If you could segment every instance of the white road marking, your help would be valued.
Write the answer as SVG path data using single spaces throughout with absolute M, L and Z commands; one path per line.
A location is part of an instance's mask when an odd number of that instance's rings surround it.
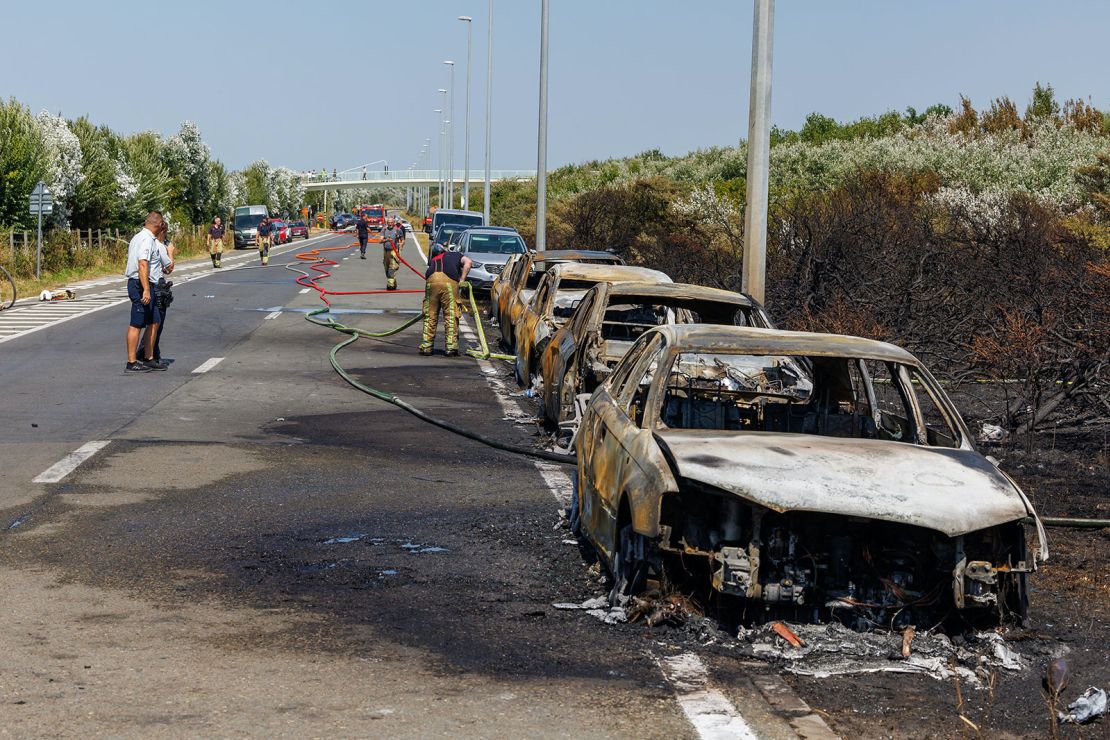
M 278 318 L 282 314 L 282 310 L 275 310 L 264 317 L 264 320 L 272 320 Z
M 708 740 L 758 739 L 758 735 L 723 693 L 709 686 L 706 666 L 696 654 L 684 653 L 676 656 L 656 658 L 656 662 L 675 692 L 677 700 L 685 715 L 701 738 Z
M 50 467 L 45 471 L 33 479 L 33 483 L 56 483 L 60 481 L 90 457 L 109 444 L 111 440 L 102 440 L 98 441 L 91 441 L 83 445 Z
M 299 293 L 302 294 L 308 293 L 311 289 L 309 288 L 304 288 L 300 290 Z
M 200 374 L 208 372 L 223 360 L 223 357 L 214 357 L 207 360 L 191 372 L 194 374 Z

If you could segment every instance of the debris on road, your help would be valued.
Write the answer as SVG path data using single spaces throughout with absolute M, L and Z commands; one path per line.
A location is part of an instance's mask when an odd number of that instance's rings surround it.
M 939 680 L 947 680 L 958 674 L 960 680 L 977 687 L 984 685 L 993 667 L 1017 672 L 1027 668 L 1027 662 L 1007 645 L 1001 635 L 995 632 L 975 633 L 957 643 L 941 632 L 858 632 L 838 623 L 823 625 L 792 625 L 787 629 L 804 644 L 798 648 L 776 628 L 779 622 L 750 629 L 741 629 L 738 635 L 740 649 L 753 657 L 769 661 L 792 673 L 819 678 L 841 675 L 888 672 L 925 674 Z
M 794 632 L 781 621 L 777 621 L 770 624 L 775 633 L 784 639 L 794 648 L 804 648 L 805 644 Z
M 1067 712 L 1058 712 L 1058 721 L 1062 724 L 1084 724 L 1107 714 L 1108 698 L 1106 690 L 1095 687 L 1089 687 L 1083 694 L 1067 706 Z
M 913 639 L 915 635 L 915 628 L 911 625 L 906 628 L 903 632 L 902 639 L 902 655 L 904 659 L 908 659 L 911 654 L 911 647 Z
M 607 597 L 599 596 L 579 603 L 567 602 L 557 602 L 552 604 L 553 608 L 560 610 L 580 610 L 608 624 L 618 624 L 627 622 L 628 618 L 625 609 L 621 607 L 610 607 Z
M 685 625 L 691 615 L 699 612 L 687 598 L 679 593 L 672 593 L 663 597 L 657 594 L 644 597 L 633 597 L 628 615 L 630 622 L 644 621 L 648 626 L 653 627 L 663 624 L 678 627 Z

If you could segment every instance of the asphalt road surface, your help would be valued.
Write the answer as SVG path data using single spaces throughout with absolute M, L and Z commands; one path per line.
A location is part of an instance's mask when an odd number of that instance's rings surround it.
M 162 353 L 175 360 L 168 372 L 123 374 L 127 304 L 114 305 L 5 341 L 0 352 L 4 412 L 0 432 L 0 654 L 0 735 L 550 736 L 734 737 L 754 727 L 765 737 L 794 737 L 805 710 L 776 711 L 747 677 L 717 684 L 710 664 L 639 631 L 620 632 L 581 612 L 553 609 L 555 602 L 580 602 L 600 593 L 600 578 L 560 524 L 570 481 L 565 472 L 447 434 L 349 387 L 331 370 L 326 353 L 342 336 L 303 319 L 320 301 L 295 283 L 289 264 L 298 245 L 262 268 L 210 271 L 176 287 Z M 361 340 L 340 357 L 360 379 L 489 435 L 528 444 L 536 429 L 500 384 L 509 370 L 471 359 L 417 356 L 418 326 L 383 341 Z M 396 326 L 420 308 L 418 293 L 336 299 L 336 317 L 372 331 Z M 345 250 L 326 287 L 344 291 L 385 287 L 379 247 L 371 244 L 369 260 Z M 328 236 L 309 246 L 349 245 L 351 236 Z M 421 279 L 404 269 L 401 288 L 421 288 Z M 420 266 L 420 253 L 410 237 L 405 258 Z

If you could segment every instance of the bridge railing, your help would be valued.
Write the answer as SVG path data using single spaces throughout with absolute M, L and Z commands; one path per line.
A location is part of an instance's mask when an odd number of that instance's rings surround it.
M 395 181 L 438 181 L 442 174 L 439 170 L 390 170 L 392 171 L 342 172 L 333 177 L 330 173 L 304 173 L 301 177 L 303 183 L 347 183 L 361 181 L 376 183 Z M 536 170 L 490 170 L 490 180 L 532 179 L 536 177 Z M 483 182 L 485 175 L 484 170 L 470 169 L 470 182 Z M 465 182 L 465 170 L 457 169 L 448 174 L 456 182 Z

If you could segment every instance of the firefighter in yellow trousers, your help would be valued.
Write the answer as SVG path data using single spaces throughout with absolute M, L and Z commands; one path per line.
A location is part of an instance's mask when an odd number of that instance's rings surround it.
M 425 277 L 426 281 L 425 298 L 423 303 L 424 319 L 420 353 L 423 357 L 432 355 L 439 315 L 443 312 L 445 328 L 445 347 L 447 356 L 458 356 L 458 317 L 456 311 L 456 297 L 459 286 L 464 284 L 473 262 L 461 253 L 447 251 L 440 243 L 433 246 Z

